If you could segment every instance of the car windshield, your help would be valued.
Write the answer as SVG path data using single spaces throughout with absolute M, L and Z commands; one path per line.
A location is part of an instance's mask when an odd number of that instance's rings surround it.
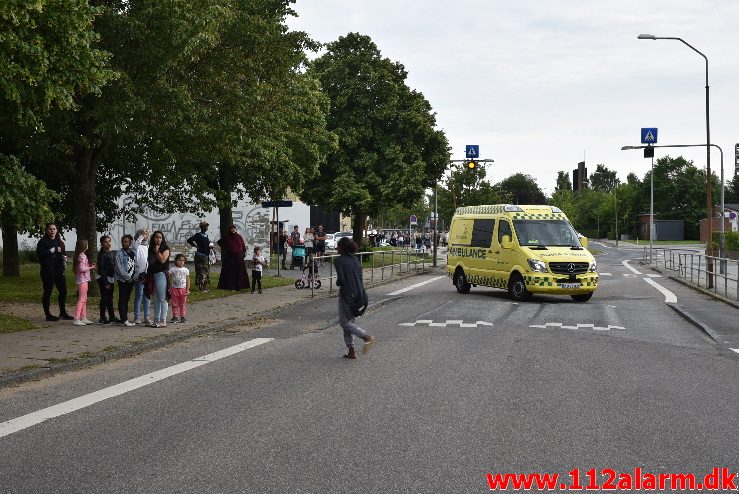
M 581 245 L 577 235 L 570 223 L 564 220 L 514 220 L 514 226 L 520 246 L 557 246 L 580 247 Z

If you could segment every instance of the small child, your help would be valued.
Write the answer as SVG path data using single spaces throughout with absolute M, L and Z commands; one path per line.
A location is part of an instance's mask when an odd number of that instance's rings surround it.
M 267 265 L 264 257 L 261 253 L 261 247 L 255 247 L 253 252 L 252 269 L 252 273 L 251 294 L 255 293 L 255 289 L 258 287 L 259 294 L 262 294 L 262 267 Z
M 79 298 L 76 307 L 73 324 L 76 326 L 84 326 L 93 323 L 87 317 L 86 305 L 87 301 L 88 286 L 91 279 L 90 271 L 96 267 L 94 263 L 90 264 L 86 252 L 88 249 L 88 241 L 80 239 L 76 243 L 73 264 L 73 268 L 76 278 L 76 282 L 79 294 Z
M 188 269 L 184 267 L 186 259 L 185 254 L 177 254 L 175 258 L 175 267 L 169 269 L 170 283 L 170 292 L 172 307 L 172 311 L 173 315 L 171 323 L 186 323 L 186 314 L 187 296 L 190 292 L 190 273 Z M 176 316 L 180 316 L 178 321 Z

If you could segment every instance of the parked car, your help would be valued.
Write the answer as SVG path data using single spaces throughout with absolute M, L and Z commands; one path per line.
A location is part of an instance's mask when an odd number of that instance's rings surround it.
M 336 245 L 342 237 L 349 237 L 349 238 L 353 237 L 353 232 L 349 231 L 345 231 L 343 232 L 337 232 L 333 234 L 334 240 L 334 250 L 336 247 Z M 327 246 L 328 248 L 328 243 Z
M 328 250 L 335 250 L 336 248 L 336 240 L 334 234 L 330 233 L 326 234 L 326 240 L 325 242 L 327 251 Z

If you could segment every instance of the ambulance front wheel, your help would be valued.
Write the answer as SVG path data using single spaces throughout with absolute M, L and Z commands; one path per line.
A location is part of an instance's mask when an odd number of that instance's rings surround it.
M 527 289 L 523 278 L 519 273 L 514 273 L 511 277 L 509 282 L 508 289 L 509 295 L 513 300 L 518 301 L 525 301 L 531 298 L 532 294 Z
M 594 292 L 590 292 L 590 293 L 574 295 L 571 296 L 575 302 L 585 302 L 589 301 L 592 297 Z
M 459 269 L 457 272 L 455 284 L 458 293 L 462 294 L 466 294 L 470 292 L 471 286 L 469 282 L 467 281 L 466 276 L 463 270 Z

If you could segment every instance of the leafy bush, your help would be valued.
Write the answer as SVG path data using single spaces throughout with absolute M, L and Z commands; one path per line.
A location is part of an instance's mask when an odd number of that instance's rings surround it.
M 739 232 L 735 232 L 725 232 L 725 246 L 726 250 L 735 251 L 739 251 Z M 713 231 L 713 243 L 715 244 L 715 248 L 718 248 L 720 240 L 720 232 Z

